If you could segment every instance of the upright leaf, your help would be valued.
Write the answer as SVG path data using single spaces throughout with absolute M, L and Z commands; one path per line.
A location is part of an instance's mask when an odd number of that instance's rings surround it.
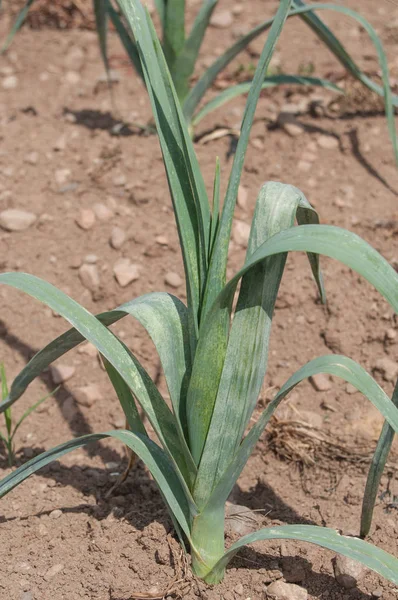
M 196 355 L 194 377 L 197 373 L 197 364 L 202 366 L 202 376 L 198 382 L 202 381 L 202 392 L 195 397 L 197 407 L 195 411 L 201 415 L 200 423 L 190 425 L 194 434 L 191 439 L 191 448 L 196 461 L 195 448 L 192 443 L 199 435 L 203 436 L 203 451 L 195 487 L 194 495 L 199 507 L 205 503 L 216 483 L 230 462 L 238 447 L 257 401 L 266 371 L 273 313 L 276 299 L 286 260 L 286 253 L 266 259 L 251 270 L 243 277 L 234 318 L 232 324 L 220 380 L 213 380 L 211 365 L 217 360 L 208 347 L 207 341 L 212 333 L 200 340 Z M 247 254 L 248 259 L 260 245 L 277 233 L 293 226 L 297 211 L 312 213 L 314 222 L 318 220 L 317 215 L 299 190 L 293 186 L 270 182 L 263 186 L 258 198 L 253 219 Z M 318 255 L 311 257 L 316 278 L 320 281 Z
M 109 64 L 107 48 L 108 21 L 107 0 L 93 0 L 96 25 L 97 32 L 100 50 L 103 61 L 108 76 L 109 78 Z
M 207 251 L 210 233 L 210 209 L 205 186 L 174 88 L 160 45 L 150 21 L 138 0 L 119 0 L 120 5 L 133 32 L 140 56 L 146 83 L 150 97 L 155 118 L 173 202 L 184 262 L 186 277 L 188 304 L 190 312 L 191 342 L 193 350 L 196 344 L 199 322 L 200 302 L 206 278 L 207 266 Z
M 8 35 L 4 44 L 0 51 L 0 54 L 4 52 L 8 49 L 12 42 L 14 37 L 19 30 L 22 26 L 30 9 L 30 8 L 35 0 L 28 0 L 24 6 L 18 14 L 16 19 L 9 34 Z
M 189 92 L 189 88 L 190 78 L 193 74 L 201 46 L 213 12 L 219 0 L 204 0 L 200 10 L 195 20 L 191 31 L 188 37 L 185 41 L 184 45 L 172 66 L 171 72 L 179 98 L 182 104 Z
M 178 57 L 181 53 L 184 47 L 185 39 L 185 0 L 166 0 L 165 5 L 163 28 L 163 48 L 166 60 L 172 76 L 173 78 L 174 69 L 174 65 Z M 177 85 L 176 88 L 177 94 L 179 98 L 179 90 Z
M 124 24 L 118 13 L 114 8 L 110 0 L 106 0 L 107 4 L 107 11 L 110 19 L 115 29 L 116 30 L 128 56 L 134 68 L 139 76 L 144 80 L 141 64 L 136 45 Z

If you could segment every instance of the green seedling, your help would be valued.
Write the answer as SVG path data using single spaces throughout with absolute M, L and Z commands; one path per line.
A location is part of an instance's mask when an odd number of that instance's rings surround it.
M 0 430 L 0 439 L 3 443 L 6 449 L 8 465 L 11 467 L 15 464 L 15 458 L 14 439 L 17 432 L 20 427 L 25 420 L 32 413 L 46 400 L 56 392 L 58 388 L 57 387 L 54 391 L 42 398 L 26 410 L 15 424 L 13 422 L 11 406 L 4 411 L 5 426 L 6 432 L 4 435 Z M 2 394 L 2 401 L 4 402 L 8 396 L 8 387 L 4 365 L 3 363 L 0 363 L 0 374 Z
M 332 374 L 354 385 L 385 417 L 388 431 L 398 432 L 398 409 L 374 379 L 360 365 L 345 356 L 329 354 L 309 361 L 290 377 L 255 422 L 251 421 L 267 368 L 273 312 L 288 252 L 306 252 L 322 302 L 326 299 L 318 261 L 321 254 L 336 259 L 368 280 L 398 313 L 398 274 L 376 250 L 353 232 L 318 223 L 318 215 L 298 188 L 278 182 L 267 182 L 260 190 L 252 223 L 246 258 L 242 268 L 227 282 L 226 277 L 229 242 L 237 194 L 257 103 L 277 40 L 291 9 L 292 0 L 282 0 L 271 26 L 249 93 L 225 197 L 220 198 L 220 167 L 216 164 L 213 195 L 210 201 L 168 65 L 151 20 L 139 0 L 119 0 L 125 19 L 131 29 L 154 114 L 176 220 L 185 271 L 187 303 L 168 293 L 151 293 L 134 299 L 113 310 L 94 316 L 56 287 L 32 275 L 18 272 L 0 274 L 0 284 L 11 286 L 46 304 L 70 323 L 72 328 L 37 353 L 14 380 L 7 398 L 0 405 L 3 413 L 21 396 L 31 381 L 55 360 L 87 339 L 98 349 L 129 424 L 129 429 L 88 435 L 65 442 L 29 461 L 0 481 L 0 496 L 4 496 L 37 470 L 76 448 L 110 437 L 122 442 L 143 461 L 157 483 L 183 548 L 190 552 L 193 572 L 210 584 L 222 581 L 228 561 L 245 545 L 261 540 L 291 539 L 312 543 L 355 559 L 398 585 L 398 559 L 358 537 L 346 536 L 326 527 L 295 525 L 262 528 L 225 548 L 225 504 L 260 437 L 281 401 L 303 380 L 318 373 Z M 170 397 L 169 405 L 130 348 L 107 327 L 129 314 L 145 328 L 158 351 Z M 155 432 L 152 440 L 134 401 L 139 404 Z M 383 466 L 384 456 L 375 462 L 377 473 Z M 368 516 L 373 501 L 370 493 L 365 511 Z M 370 490 L 378 483 L 373 475 Z

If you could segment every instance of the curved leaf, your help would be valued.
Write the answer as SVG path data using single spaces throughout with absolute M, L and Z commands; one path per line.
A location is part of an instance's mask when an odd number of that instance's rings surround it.
M 235 483 L 253 451 L 256 444 L 269 421 L 281 402 L 293 388 L 305 379 L 318 373 L 328 373 L 339 377 L 351 384 L 364 394 L 383 415 L 391 426 L 398 432 L 398 410 L 375 380 L 358 364 L 350 358 L 339 355 L 327 355 L 312 360 L 297 371 L 283 386 L 261 415 L 244 439 L 238 451 L 223 475 L 215 489 L 209 502 L 207 509 L 211 511 L 213 506 L 226 501 Z
M 287 525 L 274 528 L 263 528 L 256 532 L 243 537 L 231 546 L 214 568 L 210 575 L 206 579 L 210 584 L 213 579 L 216 581 L 220 579 L 220 573 L 223 573 L 227 564 L 242 547 L 262 540 L 287 539 L 311 543 L 356 560 L 392 582 L 398 585 L 398 560 L 392 555 L 373 545 L 354 537 L 344 536 L 332 529 L 308 525 Z
M 201 120 L 210 113 L 238 96 L 246 94 L 249 92 L 252 82 L 250 81 L 232 86 L 223 91 L 214 98 L 204 105 L 202 109 L 195 114 L 192 120 L 192 126 L 196 127 Z M 290 75 L 275 75 L 266 77 L 262 85 L 262 90 L 281 85 L 302 85 L 323 87 L 339 93 L 343 93 L 342 89 L 327 80 L 319 78 Z
M 83 337 L 90 341 L 118 372 L 129 387 L 146 413 L 155 431 L 165 448 L 177 463 L 179 468 L 184 475 L 189 472 L 189 480 L 194 474 L 191 457 L 185 445 L 181 447 L 175 418 L 147 373 L 135 358 L 123 345 L 110 330 L 105 327 L 98 319 L 64 293 L 45 281 L 31 275 L 23 273 L 2 273 L 0 277 L 0 282 L 20 290 L 42 302 L 61 315 L 75 327 Z
M 196 508 L 189 493 L 188 489 L 184 487 L 176 473 L 173 465 L 163 450 L 149 438 L 129 431 L 118 430 L 99 434 L 91 434 L 69 441 L 39 455 L 21 466 L 0 481 L 0 497 L 4 496 L 31 475 L 51 462 L 73 450 L 91 443 L 110 437 L 121 441 L 143 460 L 156 482 L 171 512 L 177 520 L 189 540 L 190 534 L 190 519 L 196 512 Z
M 185 403 L 187 382 L 189 378 L 191 369 L 191 360 L 189 350 L 188 320 L 186 307 L 180 300 L 171 294 L 163 293 L 150 293 L 127 302 L 115 309 L 95 316 L 103 325 L 108 326 L 129 315 L 137 319 L 147 331 L 156 347 L 161 361 L 175 414 L 179 417 L 182 428 L 186 431 Z M 11 387 L 10 393 L 6 401 L 0 403 L 0 413 L 7 409 L 23 394 L 30 383 L 46 368 L 53 362 L 85 340 L 84 336 L 75 329 L 71 329 L 58 337 L 36 354 L 16 377 Z
M 95 18 L 96 22 L 96 26 L 100 50 L 103 61 L 107 75 L 109 80 L 109 65 L 107 47 L 108 21 L 107 0 L 93 0 Z
M 16 34 L 22 26 L 25 20 L 31 6 L 35 0 L 28 0 L 24 6 L 18 14 L 10 32 L 8 35 L 6 40 L 3 46 L 0 50 L 0 54 L 5 52 L 11 44 Z
M 110 0 L 107 0 L 107 10 L 109 17 L 130 60 L 134 68 L 139 76 L 144 79 L 140 60 L 137 48 L 135 43 L 127 30 L 118 13 L 114 8 Z

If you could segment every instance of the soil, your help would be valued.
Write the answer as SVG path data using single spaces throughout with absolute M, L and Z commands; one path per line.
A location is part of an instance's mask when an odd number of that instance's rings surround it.
M 185 299 L 184 287 L 172 288 L 164 281 L 168 272 L 183 274 L 177 236 L 157 137 L 142 135 L 134 123 L 147 123 L 151 116 L 145 89 L 129 69 L 117 40 L 111 35 L 110 52 L 117 77 L 112 100 L 106 87 L 95 32 L 72 29 L 61 33 L 45 27 L 38 32 L 24 28 L 0 63 L 1 80 L 15 73 L 18 85 L 10 90 L 0 86 L 0 209 L 17 208 L 34 212 L 39 219 L 25 232 L 0 233 L 0 269 L 27 271 L 53 283 L 96 314 L 152 290 L 168 290 Z M 139 463 L 114 495 L 106 496 L 126 461 L 122 446 L 104 442 L 75 452 L 49 466 L 1 500 L 0 533 L 0 598 L 6 600 L 126 600 L 143 592 L 155 596 L 213 599 L 264 598 L 267 583 L 282 577 L 306 588 L 310 599 L 364 600 L 373 594 L 395 600 L 398 589 L 373 573 L 364 572 L 355 590 L 342 589 L 334 578 L 331 553 L 306 544 L 264 542 L 241 552 L 228 569 L 224 582 L 213 588 L 195 580 L 187 570 L 158 491 L 143 465 Z M 237 207 L 236 216 L 249 224 L 260 184 L 273 178 L 301 187 L 325 223 L 343 226 L 359 234 L 378 249 L 393 266 L 398 267 L 398 177 L 381 103 L 348 79 L 337 62 L 300 21 L 290 21 L 278 45 L 278 63 L 285 72 L 295 73 L 310 66 L 316 76 L 329 76 L 346 87 L 348 96 L 331 105 L 332 93 L 287 88 L 265 92 L 260 100 L 242 180 L 248 194 L 247 207 Z M 357 535 L 366 470 L 383 421 L 373 408 L 347 385 L 334 378 L 327 392 L 316 391 L 308 381 L 294 391 L 251 458 L 230 500 L 252 511 L 248 527 L 284 523 L 320 524 Z M 320 305 L 304 255 L 289 256 L 275 315 L 269 368 L 259 406 L 264 405 L 283 382 L 307 360 L 329 352 L 344 353 L 361 363 L 391 395 L 393 383 L 375 369 L 378 358 L 398 359 L 398 322 L 386 302 L 363 279 L 337 262 L 322 259 L 328 299 L 327 309 Z M 95 355 L 85 345 L 62 358 L 62 364 L 75 367 L 74 375 L 23 424 L 16 437 L 17 464 L 73 436 L 123 426 L 122 410 Z M 48 309 L 21 294 L 6 288 L 0 289 L 1 322 L 0 361 L 4 362 L 10 382 L 35 352 L 67 328 L 63 320 Z M 237 138 L 229 136 L 203 143 L 203 134 L 219 127 L 238 127 L 245 101 L 238 99 L 205 119 L 198 129 L 195 146 L 207 185 L 211 188 L 216 155 L 221 158 L 224 190 Z M 398 557 L 397 484 L 393 457 L 381 485 L 370 540 Z M 198 73 L 242 31 L 274 13 L 276 1 L 251 0 L 231 28 L 208 30 Z M 386 46 L 393 84 L 398 76 L 396 24 L 398 9 L 393 2 L 347 0 L 344 4 L 360 11 L 375 26 Z M 367 72 L 377 77 L 378 65 L 368 35 L 351 20 L 325 13 L 325 19 L 343 37 L 349 51 Z M 165 386 L 154 348 L 134 321 L 125 319 L 114 327 L 165 392 Z M 306 106 L 299 118 L 304 132 L 294 137 L 274 125 L 276 117 L 287 102 Z M 13 414 L 16 420 L 33 402 L 55 388 L 49 372 L 44 372 L 14 407 Z M 123 289 L 113 277 L 113 265 L 122 256 L 139 265 L 140 277 Z M 249 70 L 261 44 L 253 44 L 216 84 L 218 88 Z M 111 207 L 111 213 L 86 231 L 75 223 L 81 211 L 98 203 Z M 83 286 L 77 271 L 84 260 L 96 261 L 101 283 L 93 294 Z M 97 383 L 100 393 L 92 406 L 82 404 L 79 387 Z M 232 241 L 229 272 L 233 273 L 243 262 L 245 249 Z M 128 238 L 120 250 L 113 249 L 108 242 L 115 225 L 124 229 Z M 227 519 L 227 544 L 237 537 L 236 519 Z M 323 148 L 318 142 L 320 135 L 336 141 L 335 148 Z M 8 473 L 5 451 L 1 448 L 0 475 Z M 188 18 L 191 22 L 199 2 L 189 2 Z M 71 58 L 71 49 L 80 49 L 80 57 Z M 10 20 L 2 18 L 3 37 Z M 220 10 L 229 6 L 226 0 L 220 0 Z M 115 134 L 120 119 L 126 124 Z

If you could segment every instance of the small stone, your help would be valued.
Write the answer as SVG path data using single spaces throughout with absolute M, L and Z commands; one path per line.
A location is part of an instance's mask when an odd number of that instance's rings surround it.
M 93 207 L 94 212 L 99 221 L 106 222 L 113 218 L 114 214 L 114 213 L 109 207 L 104 204 L 100 203 L 96 203 Z
M 155 239 L 156 243 L 162 246 L 168 246 L 168 241 L 167 237 L 160 235 L 162 236 L 157 236 Z
M 39 160 L 39 154 L 36 152 L 32 152 L 25 155 L 24 159 L 24 163 L 25 162 L 32 165 L 37 165 L 37 164 Z
M 247 249 L 250 232 L 250 225 L 249 225 L 243 221 L 237 220 L 233 221 L 232 234 L 232 240 L 242 247 Z
M 112 229 L 110 240 L 110 244 L 112 248 L 116 249 L 120 249 L 123 245 L 126 240 L 126 234 L 124 230 L 117 226 Z
M 63 401 L 62 406 L 62 412 L 63 416 L 68 422 L 72 422 L 76 416 L 78 412 L 74 398 L 71 396 L 69 396 Z
M 287 133 L 292 137 L 296 137 L 300 135 L 305 132 L 303 125 L 297 120 L 292 112 L 281 112 L 278 116 L 277 121 L 277 125 L 283 129 Z
M 58 152 L 62 152 L 66 147 L 66 140 L 65 136 L 60 136 L 56 141 L 53 146 L 53 149 Z
M 88 385 L 77 388 L 74 395 L 77 402 L 82 405 L 87 407 L 91 407 L 94 403 L 103 399 L 103 396 L 100 387 L 96 384 L 88 384 Z M 97 354 L 97 349 L 95 353 Z
M 84 257 L 84 262 L 88 264 L 96 264 L 98 261 L 98 256 L 94 254 L 89 254 Z
M 74 71 L 68 71 L 65 75 L 65 80 L 68 84 L 72 85 L 76 85 L 80 82 L 81 78 L 80 74 Z
M 289 583 L 286 583 L 280 580 L 271 583 L 266 590 L 267 597 L 276 599 L 277 600 L 307 600 L 308 594 L 307 590 L 297 585 Z
M 84 230 L 86 230 L 90 229 L 94 226 L 96 219 L 94 212 L 90 209 L 81 209 L 79 214 L 76 218 L 75 221 L 80 228 Z
M 124 174 L 120 174 L 120 175 L 115 176 L 113 180 L 113 184 L 118 187 L 122 187 L 126 185 L 127 181 L 127 179 L 125 175 Z
M 49 581 L 58 574 L 64 569 L 64 565 L 62 564 L 57 564 L 52 567 L 45 573 L 44 578 L 47 581 Z
M 387 357 L 385 357 L 377 360 L 374 366 L 374 370 L 381 372 L 385 381 L 395 382 L 398 375 L 398 364 L 393 360 Z
M 327 135 L 319 135 L 317 139 L 318 146 L 324 149 L 334 149 L 338 148 L 339 144 L 339 140 L 336 137 Z
M 240 185 L 239 185 L 237 197 L 237 203 L 239 207 L 243 210 L 247 210 L 248 190 L 244 186 Z
M 243 4 L 235 4 L 232 8 L 232 13 L 234 16 L 238 16 L 243 13 L 244 8 Z
M 341 209 L 345 208 L 347 206 L 346 202 L 342 199 L 338 197 L 333 200 L 333 204 L 337 207 Z
M 178 274 L 174 272 L 168 272 L 165 276 L 165 280 L 164 278 L 165 283 L 171 287 L 176 288 L 180 287 L 182 285 L 183 281 L 179 274 Z
M 34 600 L 33 597 L 33 595 L 31 591 L 26 591 L 24 592 L 23 592 L 20 598 L 22 599 L 20 600 Z
M 258 515 L 245 506 L 240 505 L 227 502 L 225 511 L 226 519 L 226 529 L 239 535 L 245 535 L 251 533 L 258 528 Z
M 117 281 L 121 287 L 125 287 L 134 281 L 138 279 L 140 275 L 139 270 L 139 266 L 130 262 L 130 260 L 126 258 L 121 258 L 114 264 L 113 270 L 115 277 Z
M 391 328 L 387 330 L 385 335 L 387 340 L 392 341 L 394 341 L 397 337 L 397 332 L 395 329 Z
M 79 354 L 85 354 L 93 358 L 97 356 L 98 352 L 97 348 L 91 343 L 90 342 L 86 342 L 79 346 L 78 351 Z
M 17 87 L 19 82 L 17 76 L 13 75 L 9 75 L 2 80 L 2 85 L 3 89 L 9 90 L 14 89 Z
M 322 373 L 319 373 L 314 375 L 310 377 L 310 380 L 312 384 L 316 391 L 327 391 L 331 389 L 332 388 L 332 384 L 328 376 Z
M 298 169 L 301 171 L 305 172 L 309 172 L 312 168 L 312 163 L 302 160 L 300 160 L 297 165 Z
M 223 10 L 221 11 L 216 11 L 212 16 L 210 20 L 210 26 L 221 29 L 230 27 L 234 21 L 232 12 L 228 10 Z
M 243 595 L 244 591 L 244 588 L 242 584 L 240 583 L 238 583 L 235 587 L 234 589 L 235 593 L 239 595 Z
M 377 588 L 371 592 L 372 597 L 375 598 L 382 598 L 383 594 L 383 589 L 379 587 Z
M 52 511 L 51 511 L 49 515 L 50 518 L 53 519 L 57 519 L 62 516 L 63 513 L 62 512 L 60 509 L 56 509 Z
M 85 53 L 81 48 L 74 46 L 68 52 L 64 60 L 64 64 L 66 69 L 71 72 L 77 72 L 81 70 L 84 65 L 85 59 Z
M 336 579 L 339 584 L 346 589 L 351 589 L 355 587 L 364 574 L 365 568 L 357 561 L 341 555 L 337 555 L 332 561 L 333 565 L 334 573 Z
M 84 287 L 92 292 L 97 291 L 100 285 L 100 280 L 98 270 L 96 264 L 83 264 L 79 269 L 78 273 L 81 281 Z
M 348 395 L 353 395 L 357 393 L 358 393 L 359 390 L 354 386 L 351 384 L 347 383 L 345 387 L 346 393 L 350 394 Z
M 76 370 L 74 366 L 63 364 L 59 364 L 57 365 L 51 365 L 50 368 L 51 375 L 53 382 L 57 385 L 63 383 L 72 378 Z
M 36 215 L 30 212 L 16 209 L 6 209 L 0 213 L 0 227 L 8 231 L 23 231 L 29 228 L 37 219 Z
M 71 175 L 71 171 L 68 169 L 58 169 L 55 173 L 55 179 L 57 184 L 61 186 L 65 184 L 69 179 Z

